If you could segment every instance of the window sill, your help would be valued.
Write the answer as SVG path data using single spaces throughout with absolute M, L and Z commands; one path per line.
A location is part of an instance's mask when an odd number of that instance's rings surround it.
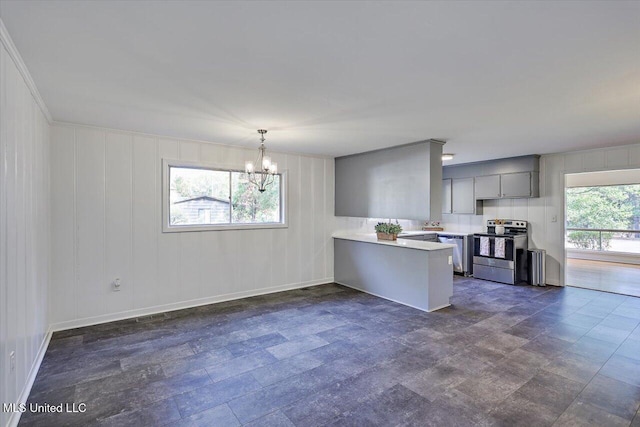
M 191 232 L 221 231 L 236 230 L 244 230 L 267 229 L 277 229 L 288 228 L 288 224 L 284 223 L 269 223 L 265 224 L 245 224 L 223 225 L 203 225 L 167 226 L 163 227 L 162 233 Z

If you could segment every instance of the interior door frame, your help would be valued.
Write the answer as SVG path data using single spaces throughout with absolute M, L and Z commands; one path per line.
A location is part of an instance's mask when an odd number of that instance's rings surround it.
M 564 172 L 563 175 L 562 198 L 561 215 L 562 222 L 561 226 L 562 236 L 563 258 L 562 268 L 561 281 L 560 285 L 563 287 L 567 287 L 567 258 L 566 235 L 566 227 L 567 221 L 566 214 L 567 210 L 566 206 L 567 194 L 567 177 L 568 173 Z
M 560 277 L 561 281 L 560 286 L 567 286 L 567 261 L 566 232 L 567 220 L 566 216 L 567 208 L 567 175 L 575 175 L 596 173 L 605 172 L 627 171 L 629 170 L 633 171 L 640 170 L 640 168 L 634 167 L 629 168 L 617 169 L 609 169 L 578 172 L 563 172 L 563 184 L 562 205 L 560 210 L 560 214 L 562 218 L 562 222 L 561 226 L 562 234 L 563 260 Z M 610 262 L 616 262 L 615 260 Z

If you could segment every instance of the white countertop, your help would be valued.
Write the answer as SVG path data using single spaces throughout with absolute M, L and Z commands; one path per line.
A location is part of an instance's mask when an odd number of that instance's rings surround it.
M 375 233 L 359 233 L 337 232 L 332 235 L 333 238 L 356 241 L 360 242 L 393 246 L 428 251 L 434 251 L 450 249 L 456 247 L 455 245 L 424 241 L 420 241 L 405 239 L 399 239 L 395 241 L 378 240 Z

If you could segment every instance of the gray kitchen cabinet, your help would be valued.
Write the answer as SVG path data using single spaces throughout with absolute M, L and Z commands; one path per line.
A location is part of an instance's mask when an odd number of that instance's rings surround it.
M 501 197 L 501 175 L 495 175 L 479 176 L 475 177 L 475 182 L 474 186 L 475 192 L 475 198 L 480 200 L 489 199 L 495 199 Z
M 452 179 L 445 179 L 442 183 L 442 213 L 447 214 L 452 213 Z
M 457 179 L 452 179 L 452 213 L 457 214 L 472 214 L 476 213 L 476 204 L 474 194 L 474 178 L 459 178 Z
M 507 198 L 530 198 L 539 197 L 539 156 L 535 155 L 523 156 L 470 163 L 443 167 L 443 179 L 453 179 L 475 177 L 475 200 L 481 200 Z
M 506 198 L 520 198 L 537 197 L 539 196 L 538 181 L 538 172 L 519 172 L 517 173 L 501 174 L 501 197 Z

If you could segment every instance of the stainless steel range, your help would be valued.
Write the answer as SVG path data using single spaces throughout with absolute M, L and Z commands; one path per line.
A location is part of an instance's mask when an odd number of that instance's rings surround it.
M 528 222 L 519 220 L 503 220 L 504 234 L 496 234 L 496 220 L 487 220 L 487 233 L 474 233 L 473 275 L 477 278 L 510 284 L 516 284 L 527 279 Z

